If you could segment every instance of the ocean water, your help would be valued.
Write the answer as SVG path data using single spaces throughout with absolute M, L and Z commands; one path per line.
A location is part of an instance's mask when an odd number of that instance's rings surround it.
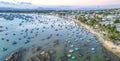
M 51 15 L 40 14 L 34 13 L 30 14 L 26 13 L 0 13 L 0 30 L 2 30 L 0 33 L 0 61 L 5 61 L 6 57 L 7 57 L 13 52 L 21 48 L 25 48 L 28 49 L 27 51 L 21 59 L 23 60 L 21 61 L 28 61 L 28 59 L 40 53 L 41 52 L 34 52 L 34 48 L 39 46 L 42 47 L 41 51 L 46 51 L 50 49 L 54 49 L 56 53 L 54 55 L 54 61 L 59 61 L 60 58 L 63 57 L 67 59 L 67 61 L 84 61 L 87 59 L 89 59 L 91 61 L 106 61 L 104 57 L 107 56 L 110 58 L 110 61 L 120 61 L 120 59 L 112 53 L 107 50 L 103 47 L 101 42 L 97 41 L 97 37 L 96 36 L 92 34 L 88 31 L 77 25 L 74 21 L 69 19 L 56 17 Z M 58 44 L 56 46 L 54 43 L 55 40 L 59 40 Z M 68 55 L 71 55 L 69 58 Z

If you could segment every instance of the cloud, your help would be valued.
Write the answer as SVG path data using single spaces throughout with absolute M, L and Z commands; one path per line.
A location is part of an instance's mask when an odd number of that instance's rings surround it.
M 62 6 L 106 6 L 106 5 L 120 5 L 120 0 L 0 0 L 0 1 L 6 1 L 6 2 L 15 3 L 19 4 L 20 2 L 27 2 L 25 4 L 28 4 L 30 3 L 34 5 L 38 5 L 38 6 L 46 5 L 46 6 L 59 6 L 59 5 L 62 5 Z M 24 3 L 23 3 L 24 4 Z
M 13 2 L 11 3 L 12 2 L 0 1 L 1 4 L 13 4 Z
M 31 2 L 32 4 L 39 5 L 59 5 L 72 6 L 88 6 L 101 5 L 116 5 L 120 4 L 120 0 L 16 0 L 14 1 L 21 2 Z
M 32 3 L 28 2 L 17 2 L 20 4 L 25 4 L 32 5 Z
M 32 3 L 31 2 L 27 2 L 14 0 L 0 0 L 0 4 L 26 4 L 31 5 Z
M 31 8 L 36 8 L 38 7 L 31 4 L 33 3 L 25 2 L 10 2 L 0 1 L 0 7 L 9 8 L 20 8 L 21 9 L 28 8 L 33 9 Z

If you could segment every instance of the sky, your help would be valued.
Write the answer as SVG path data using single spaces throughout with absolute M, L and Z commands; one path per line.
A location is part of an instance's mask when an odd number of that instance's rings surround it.
M 41 6 L 45 5 L 43 6 L 102 6 L 115 5 L 120 5 L 120 0 L 0 0 L 1 1 L 13 3 L 24 2 L 32 3 L 34 5 Z

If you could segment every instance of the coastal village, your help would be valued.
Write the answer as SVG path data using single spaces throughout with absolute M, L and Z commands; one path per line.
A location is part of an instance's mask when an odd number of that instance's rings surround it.
M 79 11 L 75 10 L 77 11 L 72 10 L 74 11 L 63 11 L 53 12 L 54 15 L 59 16 L 66 18 L 73 19 L 77 20 L 83 23 L 84 23 L 83 28 L 85 24 L 89 27 L 92 28 L 93 31 L 94 29 L 93 33 L 96 32 L 102 35 L 98 37 L 105 39 L 105 41 L 109 41 L 111 42 L 110 44 L 113 43 L 113 45 L 110 50 L 114 49 L 118 51 L 116 52 L 112 51 L 117 55 L 120 56 L 119 53 L 120 55 L 120 50 L 119 52 L 120 48 L 120 9 L 105 9 L 103 10 L 95 10 L 81 11 L 83 10 Z M 87 30 L 89 30 L 88 28 Z M 107 43 L 109 44 L 109 42 Z
M 102 26 L 105 27 L 103 26 L 107 26 L 111 28 L 113 27 L 114 28 L 109 30 L 111 31 L 115 30 L 116 31 L 116 35 L 120 33 L 120 9 L 107 9 L 109 10 L 105 9 L 107 10 L 96 10 L 82 11 L 73 11 L 75 10 L 71 11 L 66 11 L 60 12 L 62 11 L 58 12 L 60 11 L 56 12 L 53 12 L 53 14 L 58 15 L 65 17 L 76 19 L 81 21 L 82 22 L 83 22 L 88 25 L 92 26 L 94 29 L 98 29 L 99 28 L 100 29 L 101 28 L 100 32 L 104 33 L 102 34 L 106 33 L 107 35 L 106 30 L 108 29 L 103 30 Z M 113 37 L 114 38 L 118 38 L 113 40 L 117 41 L 120 41 L 120 37 L 119 39 L 120 35 L 117 36 L 117 37 L 114 35 L 116 37 Z M 112 37 L 113 36 L 109 37 L 112 39 Z M 107 36 L 109 36 L 108 34 Z

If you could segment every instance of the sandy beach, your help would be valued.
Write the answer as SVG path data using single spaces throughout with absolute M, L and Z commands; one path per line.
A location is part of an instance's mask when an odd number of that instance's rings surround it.
M 116 46 L 118 45 L 113 44 L 113 42 L 109 41 L 102 37 L 103 35 L 99 32 L 89 26 L 85 24 L 80 22 L 79 20 L 67 17 L 64 18 L 67 18 L 72 19 L 79 25 L 90 32 L 96 35 L 97 35 L 99 41 L 102 42 L 103 46 L 110 51 L 119 57 L 120 57 L 120 45 Z

